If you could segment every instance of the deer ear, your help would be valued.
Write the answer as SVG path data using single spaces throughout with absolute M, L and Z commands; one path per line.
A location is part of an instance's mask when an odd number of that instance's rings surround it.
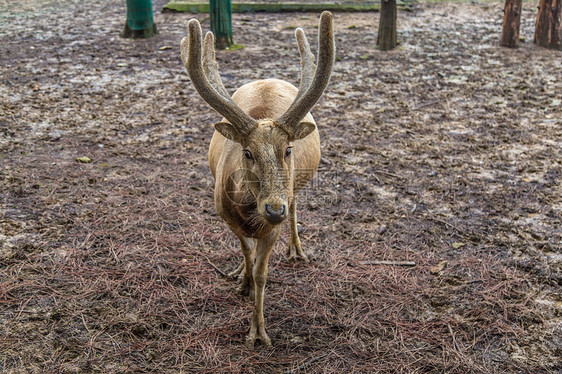
M 228 139 L 236 142 L 240 142 L 241 138 L 239 133 L 232 124 L 225 122 L 219 122 L 215 124 L 214 125 L 215 130 Z
M 294 129 L 293 128 L 292 140 L 299 140 L 304 138 L 310 134 L 316 129 L 316 125 L 314 123 L 310 122 L 301 122 L 297 125 L 296 125 Z

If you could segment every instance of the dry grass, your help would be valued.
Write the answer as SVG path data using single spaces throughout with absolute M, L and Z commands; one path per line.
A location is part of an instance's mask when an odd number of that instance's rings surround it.
M 206 163 L 206 150 L 215 116 L 197 96 L 180 64 L 178 46 L 188 15 L 155 14 L 161 35 L 152 41 L 132 42 L 116 38 L 125 14 L 120 0 L 93 3 L 81 1 L 2 5 L 2 17 L 9 25 L 0 36 L 0 161 L 0 230 L 0 371 L 8 373 L 164 373 L 555 373 L 560 372 L 561 340 L 561 155 L 560 110 L 559 52 L 538 49 L 525 42 L 519 51 L 498 48 L 501 3 L 474 5 L 449 3 L 417 6 L 413 13 L 400 13 L 401 48 L 385 55 L 373 49 L 378 17 L 371 14 L 337 14 L 338 60 L 329 91 L 314 113 L 320 124 L 324 159 L 314 185 L 304 194 L 299 210 L 303 245 L 314 261 L 310 264 L 290 264 L 284 259 L 289 239 L 286 231 L 272 255 L 265 301 L 265 319 L 274 348 L 249 351 L 242 346 L 252 311 L 251 302 L 235 293 L 236 284 L 220 274 L 236 267 L 242 258 L 236 241 L 213 211 L 212 179 Z M 259 14 L 235 17 L 235 29 L 246 48 L 236 55 L 218 54 L 228 89 L 264 75 L 294 80 L 298 68 L 289 24 L 313 27 L 316 15 Z M 534 14 L 525 8 L 522 35 L 528 37 Z M 415 261 L 415 267 L 368 264 L 384 261 Z M 85 165 L 74 160 L 85 154 L 94 161 Z M 289 69 L 279 61 L 294 61 Z

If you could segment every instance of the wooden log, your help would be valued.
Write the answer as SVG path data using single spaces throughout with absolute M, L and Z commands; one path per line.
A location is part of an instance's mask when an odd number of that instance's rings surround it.
M 386 51 L 395 48 L 397 44 L 397 7 L 396 0 L 381 0 L 381 10 L 377 41 L 377 45 L 381 51 Z
M 540 0 L 539 9 L 537 17 L 535 32 L 534 43 L 540 46 L 548 48 L 562 50 L 562 0 Z
M 500 45 L 512 48 L 517 48 L 519 45 L 520 21 L 521 17 L 522 0 L 506 0 L 505 3 L 503 23 L 501 40 Z
M 359 3 L 347 2 L 337 3 L 333 2 L 327 3 L 250 3 L 252 2 L 242 3 L 236 2 L 232 3 L 232 13 L 258 12 L 320 12 L 325 10 L 332 11 L 360 12 L 373 11 L 379 11 L 381 6 L 379 1 L 368 1 Z M 209 2 L 193 2 L 189 0 L 171 0 L 164 6 L 163 11 L 170 11 L 194 13 L 209 13 Z M 408 10 L 412 10 L 407 2 L 399 0 L 397 4 L 399 9 Z

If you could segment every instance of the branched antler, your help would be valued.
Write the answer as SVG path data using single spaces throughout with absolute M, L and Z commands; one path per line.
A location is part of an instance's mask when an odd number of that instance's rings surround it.
M 182 39 L 181 44 L 181 53 L 183 62 L 195 87 L 204 100 L 228 120 L 242 136 L 246 135 L 256 126 L 257 121 L 244 112 L 231 98 L 221 81 L 215 56 L 214 37 L 211 32 L 207 32 L 202 49 L 202 31 L 198 20 L 193 19 L 188 22 L 189 36 Z M 286 112 L 274 121 L 290 135 L 294 135 L 294 127 L 298 125 L 318 100 L 321 96 L 329 81 L 335 57 L 333 15 L 326 11 L 321 14 L 319 30 L 318 67 L 314 63 L 314 56 L 311 52 L 309 44 L 303 30 L 299 27 L 295 33 L 301 60 L 301 79 L 297 96 Z M 203 57 L 201 52 L 203 48 Z
M 227 100 L 229 100 L 230 96 L 227 91 L 223 84 L 218 71 L 218 64 L 216 61 L 214 45 L 215 45 L 215 41 L 213 33 L 209 31 L 205 36 L 204 40 L 203 49 L 203 67 L 205 75 L 213 88 Z
M 196 19 L 192 19 L 188 23 L 189 36 L 182 39 L 181 44 L 181 54 L 183 63 L 186 68 L 194 86 L 203 99 L 230 122 L 241 135 L 247 135 L 255 126 L 257 121 L 244 112 L 231 98 L 222 83 L 217 69 L 218 65 L 215 60 L 214 41 L 213 35 L 208 33 L 205 39 L 204 58 L 202 62 L 201 52 L 202 48 L 202 32 L 200 24 Z
M 303 69 L 297 97 L 286 112 L 274 121 L 292 135 L 293 129 L 306 115 L 321 96 L 329 81 L 335 57 L 334 29 L 333 28 L 333 15 L 326 11 L 322 13 L 320 20 L 319 35 L 318 65 L 315 70 L 308 43 L 303 33 L 297 30 L 296 35 L 301 55 L 301 65 Z M 312 72 L 314 69 L 314 76 L 311 80 Z
M 311 84 L 313 80 L 316 69 L 314 62 L 315 57 L 310 50 L 310 46 L 307 39 L 303 29 L 298 27 L 295 31 L 295 36 L 297 41 L 300 57 L 301 55 L 301 79 L 299 87 L 298 94 L 295 100 L 298 100 L 302 94 L 307 91 Z

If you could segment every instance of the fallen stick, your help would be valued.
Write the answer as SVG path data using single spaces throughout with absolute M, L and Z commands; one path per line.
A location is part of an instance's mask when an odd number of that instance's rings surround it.
M 405 266 L 409 267 L 416 266 L 416 263 L 413 261 L 394 261 L 382 260 L 378 260 L 376 261 L 360 261 L 359 263 L 362 265 L 382 265 L 401 266 Z
M 225 273 L 215 265 L 205 256 L 205 258 L 209 264 L 210 265 L 218 272 L 224 277 L 227 277 L 227 274 Z

